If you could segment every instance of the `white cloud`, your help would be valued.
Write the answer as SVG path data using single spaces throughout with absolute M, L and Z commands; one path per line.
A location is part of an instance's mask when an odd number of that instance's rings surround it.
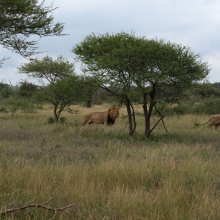
M 211 74 L 210 72 L 208 79 L 209 77 L 209 81 L 213 83 L 214 82 L 220 82 L 220 61 L 219 63 L 220 57 L 220 53 L 219 51 L 217 52 L 212 54 L 207 56 L 207 58 L 205 55 L 205 58 L 212 69 Z

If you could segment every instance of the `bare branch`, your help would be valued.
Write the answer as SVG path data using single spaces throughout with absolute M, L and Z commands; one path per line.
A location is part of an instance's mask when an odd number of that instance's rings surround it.
M 0 68 L 1 68 L 5 60 L 11 59 L 9 58 L 11 57 L 5 58 L 5 57 L 1 60 L 0 61 Z
M 31 207 L 35 208 L 33 209 L 27 213 L 25 215 L 29 214 L 34 211 L 34 210 L 38 208 L 42 208 L 47 210 L 49 211 L 53 211 L 54 213 L 52 220 L 53 218 L 54 220 L 58 212 L 63 212 L 67 215 L 70 220 L 71 218 L 71 216 L 66 212 L 66 208 L 67 209 L 74 207 L 77 212 L 81 215 L 83 214 L 77 209 L 75 204 L 71 204 L 67 206 L 59 208 L 55 208 L 45 205 L 47 204 L 53 200 L 52 198 L 42 204 L 31 204 L 23 206 L 10 209 L 0 212 L 0 215 L 5 215 L 9 214 L 13 212 L 24 210 L 28 208 L 33 208 Z
M 169 133 L 166 127 L 163 119 L 165 116 L 162 116 L 161 112 L 157 109 L 156 104 L 156 102 L 154 106 L 154 107 L 157 112 L 161 118 L 163 125 L 167 133 L 169 134 Z
M 150 131 L 151 134 L 153 130 L 154 130 L 161 120 L 164 120 L 162 119 L 166 116 L 162 116 L 157 122 L 154 126 Z
M 24 215 L 27 215 L 29 214 L 38 208 L 36 206 L 35 208 L 31 210 Z M 49 203 L 49 202 L 53 200 L 53 198 L 50 199 L 44 203 L 42 204 L 45 205 Z

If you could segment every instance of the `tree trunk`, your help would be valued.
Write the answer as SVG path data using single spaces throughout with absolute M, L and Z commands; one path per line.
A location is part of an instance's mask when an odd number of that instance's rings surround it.
M 84 103 L 86 103 L 86 107 L 89 108 L 91 107 L 91 100 L 88 100 Z
M 62 100 L 60 106 L 60 107 L 58 110 L 59 105 L 58 101 L 57 103 L 54 103 L 54 109 L 55 121 L 58 122 L 62 111 L 63 111 L 66 105 L 67 105 L 64 100 Z
M 133 134 L 136 128 L 136 124 L 134 111 L 133 106 L 132 106 L 130 101 L 129 98 L 125 97 L 127 98 L 124 99 L 127 110 L 129 122 L 129 135 L 132 136 L 133 136 Z
M 153 108 L 155 103 L 154 98 L 155 100 L 155 86 L 157 85 L 153 84 L 152 85 L 152 90 L 149 95 L 150 97 L 149 107 L 148 109 L 147 102 L 147 94 L 145 91 L 143 94 L 143 106 L 142 106 L 144 111 L 145 123 L 145 133 L 146 137 L 149 137 L 153 129 L 151 129 L 150 121 L 152 113 Z
M 150 127 L 150 116 L 152 115 L 148 114 L 151 112 L 148 112 L 147 105 L 147 93 L 144 93 L 143 96 L 143 106 L 142 106 L 144 111 L 145 125 L 145 134 L 148 138 L 149 137 L 151 132 Z
M 54 104 L 54 111 L 55 121 L 58 122 L 59 118 L 59 116 L 57 112 L 58 104 Z

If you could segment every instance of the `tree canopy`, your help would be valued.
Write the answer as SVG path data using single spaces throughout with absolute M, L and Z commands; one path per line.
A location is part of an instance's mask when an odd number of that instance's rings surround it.
M 188 87 L 194 83 L 203 79 L 207 76 L 210 70 L 207 63 L 201 61 L 200 55 L 194 53 L 187 47 L 182 46 L 178 44 L 153 39 L 149 40 L 144 37 L 137 37 L 133 34 L 122 33 L 109 35 L 111 34 L 98 35 L 92 34 L 88 36 L 80 43 L 74 47 L 72 51 L 76 54 L 78 59 L 82 61 L 85 65 L 85 71 L 95 76 L 101 83 L 101 87 L 106 88 L 110 85 L 114 85 L 118 95 L 118 91 L 122 91 L 121 95 L 129 100 L 125 105 L 130 105 L 131 101 L 129 96 L 131 86 L 135 86 L 138 90 L 141 97 L 142 95 L 142 101 L 145 118 L 145 133 L 148 137 L 155 127 L 154 125 L 151 129 L 150 120 L 154 107 L 160 116 L 160 120 L 163 120 L 163 116 L 156 107 L 156 104 L 159 100 L 159 93 L 163 93 L 162 86 L 165 89 L 171 86 L 181 89 Z M 132 113 L 128 111 L 128 115 Z
M 41 59 L 37 58 L 32 60 L 28 63 L 21 65 L 18 69 L 20 73 L 24 73 L 31 77 L 39 79 L 42 83 L 41 89 L 43 90 L 45 100 L 46 100 L 54 105 L 54 114 L 56 122 L 59 120 L 61 113 L 68 104 L 80 97 L 79 93 L 81 90 L 81 82 L 79 77 L 75 75 L 74 70 L 74 64 L 70 62 L 62 56 L 57 57 L 57 59 L 54 59 L 48 56 Z M 47 80 L 48 84 L 46 87 L 43 80 Z
M 30 77 L 36 78 L 40 80 L 42 79 L 46 79 L 49 83 L 54 83 L 59 79 L 61 79 L 69 76 L 74 74 L 75 67 L 74 69 L 74 64 L 70 62 L 62 56 L 58 56 L 57 59 L 53 59 L 52 57 L 46 56 L 43 58 L 37 58 L 33 59 L 28 63 L 22 64 L 18 69 L 20 73 L 24 73 L 28 75 Z
M 64 24 L 60 23 L 54 23 L 54 19 L 52 15 L 53 11 L 57 8 L 53 8 L 52 4 L 48 6 L 44 6 L 45 0 L 42 0 L 42 2 L 38 3 L 38 0 L 0 0 L 0 44 L 4 47 L 8 49 L 16 52 L 20 54 L 25 57 L 28 57 L 36 53 L 38 40 L 36 37 L 42 38 L 48 36 L 58 36 L 62 35 Z

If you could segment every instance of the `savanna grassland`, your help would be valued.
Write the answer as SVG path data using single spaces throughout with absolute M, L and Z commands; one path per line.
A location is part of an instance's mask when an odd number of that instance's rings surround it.
M 35 113 L 16 113 L 13 117 L 9 114 L 0 113 L 0 211 L 31 204 L 42 204 L 52 198 L 54 199 L 47 205 L 53 207 L 63 207 L 73 203 L 75 207 L 65 210 L 74 219 L 151 219 L 174 219 L 183 220 L 220 219 L 220 130 L 216 131 L 205 126 L 194 127 L 195 121 L 203 123 L 209 119 L 208 115 L 198 116 L 194 115 L 176 116 L 165 117 L 164 121 L 169 132 L 167 135 L 161 123 L 156 128 L 150 138 L 146 139 L 144 135 L 144 119 L 139 113 L 136 117 L 137 123 L 136 132 L 133 137 L 128 137 L 128 125 L 125 108 L 121 108 L 121 114 L 114 126 L 95 125 L 87 126 L 80 125 L 83 114 L 92 111 L 105 111 L 110 105 L 94 106 L 90 109 L 79 106 L 71 106 L 75 114 L 64 112 L 62 116 L 67 118 L 66 123 L 48 124 L 48 118 L 53 115 L 53 107 L 46 106 Z M 10 215 L 1 215 L 0 219 L 50 219 L 54 216 L 54 212 L 39 208 L 27 214 L 31 209 L 15 212 Z M 69 217 L 63 212 L 56 214 L 56 219 L 66 219 Z M 136 112 L 142 112 L 141 106 L 135 106 Z M 151 122 L 156 122 L 157 118 L 153 117 Z

